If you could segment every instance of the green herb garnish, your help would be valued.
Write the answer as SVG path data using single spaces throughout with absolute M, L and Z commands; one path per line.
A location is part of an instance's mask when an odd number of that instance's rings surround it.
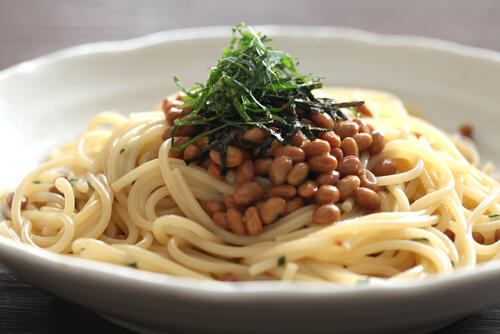
M 133 180 L 131 184 L 133 186 L 136 182 L 136 180 Z
M 124 153 L 126 149 L 124 148 L 122 148 L 119 152 L 120 154 Z
M 39 184 L 42 182 L 38 180 L 35 180 L 31 182 L 34 184 Z
M 330 99 L 316 99 L 310 91 L 323 87 L 318 76 L 300 74 L 297 70 L 297 60 L 284 52 L 265 45 L 272 40 L 261 33 L 257 33 L 249 26 L 241 24 L 233 27 L 233 36 L 229 47 L 224 49 L 223 56 L 211 70 L 207 81 L 204 85 L 200 83 L 189 89 L 182 87 L 178 78 L 174 77 L 175 84 L 186 94 L 183 106 L 193 106 L 192 110 L 182 117 L 175 120 L 171 134 L 173 138 L 177 128 L 183 125 L 193 125 L 199 127 L 200 133 L 184 144 L 175 146 L 172 139 L 172 150 L 181 150 L 204 136 L 209 136 L 209 143 L 195 158 L 186 160 L 186 163 L 202 159 L 213 149 L 221 154 L 221 174 L 226 175 L 226 147 L 238 141 L 246 128 L 256 126 L 270 133 L 270 137 L 264 142 L 243 142 L 243 144 L 258 148 L 260 157 L 264 155 L 276 138 L 282 145 L 286 145 L 299 130 L 312 141 L 316 138 L 316 133 L 330 129 L 314 127 L 302 121 L 301 113 L 328 113 L 336 121 L 348 119 L 339 108 L 353 108 L 363 105 L 363 101 L 338 103 Z
M 366 285 L 370 283 L 370 277 L 365 277 L 360 279 L 359 278 L 356 282 L 356 285 Z
M 353 108 L 352 110 L 356 117 L 359 118 L 360 118 L 364 117 L 363 113 L 360 112 L 357 108 Z
M 491 214 L 487 216 L 489 217 L 488 218 L 492 219 L 497 218 L 499 218 L 500 216 L 500 214 Z
M 286 257 L 284 256 L 280 256 L 282 257 L 278 258 L 277 262 L 278 266 L 284 265 L 286 261 Z
M 412 241 L 419 242 L 424 242 L 428 243 L 430 242 L 428 238 L 423 237 L 421 238 L 413 238 L 409 239 Z
M 133 263 L 126 264 L 128 265 L 126 266 L 137 269 L 137 263 L 135 262 Z

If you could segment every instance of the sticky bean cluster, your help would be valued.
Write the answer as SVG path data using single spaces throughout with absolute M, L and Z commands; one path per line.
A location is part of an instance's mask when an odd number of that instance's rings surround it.
M 361 208 L 373 211 L 379 209 L 381 204 L 376 177 L 396 173 L 396 164 L 389 159 L 384 159 L 371 170 L 363 168 L 360 159 L 360 154 L 366 151 L 371 156 L 380 154 L 385 145 L 385 138 L 383 133 L 360 118 L 336 123 L 327 113 L 314 113 L 309 118 L 300 120 L 304 123 L 330 130 L 317 133 L 317 138 L 311 141 L 299 131 L 291 139 L 288 145 L 282 146 L 276 138 L 265 152 L 245 143 L 252 142 L 259 143 L 269 138 L 270 132 L 257 127 L 249 127 L 241 136 L 240 140 L 227 147 L 226 156 L 227 176 L 221 175 L 221 153 L 210 149 L 207 159 L 197 162 L 199 166 L 206 168 L 211 176 L 236 183 L 237 187 L 232 195 L 225 196 L 224 202 L 208 201 L 204 203 L 204 208 L 216 224 L 239 235 L 259 235 L 265 225 L 272 224 L 280 218 L 308 204 L 317 204 L 313 217 L 313 223 L 320 225 L 328 225 L 338 220 L 341 214 L 340 203 L 350 198 Z M 180 151 L 171 151 L 171 156 L 187 160 L 196 157 L 209 143 L 208 137 L 204 137 Z M 187 111 L 179 108 L 175 102 L 165 102 L 167 123 L 170 127 L 176 118 L 184 115 Z M 176 134 L 176 145 L 183 145 L 196 133 L 186 129 Z

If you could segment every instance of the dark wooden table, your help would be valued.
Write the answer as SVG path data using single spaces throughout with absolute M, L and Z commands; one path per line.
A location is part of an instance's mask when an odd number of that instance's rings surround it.
M 245 2 L 216 0 L 210 1 L 143 1 L 123 0 L 119 1 L 75 0 L 0 0 L 0 70 L 25 60 L 69 46 L 96 41 L 126 39 L 162 30 L 194 26 L 227 25 L 244 22 L 254 25 L 261 24 L 292 24 L 349 26 L 383 33 L 420 35 L 446 39 L 474 46 L 500 50 L 500 1 L 494 0 L 461 1 L 451 0 L 433 0 L 429 1 L 399 0 L 332 1 L 322 0 L 296 1 L 254 0 Z M 89 332 L 125 333 L 129 332 L 100 318 L 87 310 L 56 297 L 31 285 L 18 277 L 0 264 L 0 333 L 62 333 Z M 438 333 L 500 333 L 500 304 L 466 318 Z

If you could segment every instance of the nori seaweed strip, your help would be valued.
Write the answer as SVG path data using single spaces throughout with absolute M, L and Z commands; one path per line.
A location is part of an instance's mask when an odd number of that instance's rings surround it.
M 291 129 L 291 131 L 286 134 L 283 141 L 281 142 L 281 146 L 285 146 L 289 144 L 292 139 L 297 133 L 299 129 L 295 127 Z
M 327 108 L 326 111 L 328 113 L 333 117 L 336 123 L 338 123 L 340 118 L 344 120 L 348 120 L 347 116 L 339 109 L 333 108 Z
M 264 143 L 265 142 L 260 142 L 252 141 L 245 139 L 242 138 L 241 141 L 242 144 L 247 146 L 251 146 L 255 148 L 261 148 Z
M 280 133 L 262 124 L 256 124 L 256 126 L 267 131 L 279 141 L 282 142 L 283 140 L 283 138 Z
M 198 155 L 192 158 L 184 160 L 186 161 L 184 162 L 188 165 L 193 162 L 196 161 L 200 160 L 206 157 L 211 149 L 212 149 L 212 146 L 208 145 L 201 149 Z
M 311 141 L 313 141 L 317 138 L 316 137 L 311 131 L 309 126 L 304 126 L 301 128 L 301 132 Z
M 274 139 L 272 136 L 269 136 L 264 142 L 264 144 L 260 147 L 258 155 L 258 158 L 263 158 L 271 146 Z
M 219 151 L 220 157 L 220 172 L 221 176 L 222 176 L 226 175 L 227 171 L 227 149 L 229 145 L 227 142 L 223 142 L 222 147 L 221 146 Z
M 229 145 L 237 141 L 239 137 L 243 134 L 245 130 L 240 130 L 238 132 L 224 136 L 221 140 L 222 145 L 218 147 L 219 149 L 218 151 L 220 155 L 220 159 L 221 165 L 220 163 L 221 174 L 222 176 L 226 175 L 227 171 L 227 150 Z

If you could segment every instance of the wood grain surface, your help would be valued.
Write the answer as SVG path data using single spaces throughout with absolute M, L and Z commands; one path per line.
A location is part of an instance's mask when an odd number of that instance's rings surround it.
M 494 0 L 461 1 L 451 0 L 434 0 L 430 1 L 396 0 L 336 0 L 283 1 L 271 0 L 234 1 L 213 0 L 209 1 L 186 0 L 182 1 L 84 0 L 0 0 L 0 70 L 20 62 L 73 45 L 98 41 L 127 39 L 162 30 L 195 26 L 230 25 L 241 22 L 252 24 L 297 24 L 353 27 L 382 33 L 419 35 L 445 39 L 469 45 L 500 50 L 500 1 Z M 82 308 L 52 295 L 35 287 L 21 279 L 0 264 L 0 333 L 131 333 Z M 500 304 L 469 317 L 437 333 L 500 333 Z

